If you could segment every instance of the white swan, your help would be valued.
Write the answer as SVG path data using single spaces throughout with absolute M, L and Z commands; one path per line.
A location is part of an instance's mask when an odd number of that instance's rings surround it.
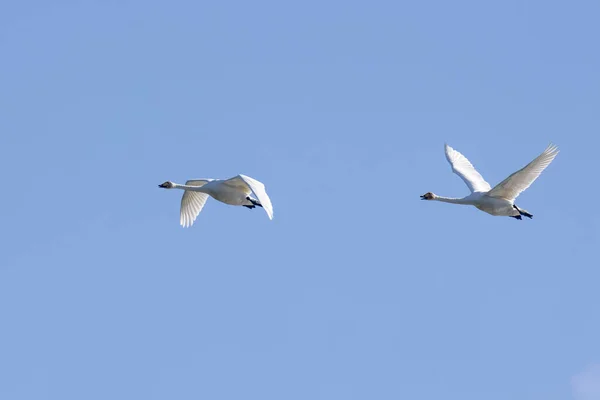
M 273 208 L 269 197 L 266 192 L 264 184 L 250 177 L 241 174 L 227 180 L 213 179 L 202 179 L 188 180 L 185 185 L 178 184 L 168 181 L 158 186 L 167 189 L 181 189 L 185 191 L 181 200 L 180 217 L 180 224 L 184 227 L 191 227 L 204 205 L 209 195 L 217 200 L 230 205 L 242 206 L 252 209 L 256 206 L 263 207 L 269 218 L 273 219 Z M 253 199 L 250 195 L 253 192 L 258 199 Z
M 535 159 L 523 168 L 511 175 L 492 189 L 491 187 L 475 169 L 466 157 L 446 144 L 445 149 L 446 157 L 453 170 L 467 185 L 472 193 L 464 198 L 449 198 L 438 196 L 430 192 L 421 196 L 421 200 L 433 200 L 455 204 L 472 205 L 483 211 L 495 216 L 508 216 L 521 220 L 523 215 L 531 219 L 533 215 L 518 207 L 514 203 L 515 199 L 535 181 L 546 167 L 551 163 L 559 152 L 557 146 L 551 144 Z

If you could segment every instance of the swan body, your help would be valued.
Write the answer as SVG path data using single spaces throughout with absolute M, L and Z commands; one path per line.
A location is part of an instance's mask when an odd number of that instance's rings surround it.
M 241 174 L 232 178 L 224 180 L 216 179 L 199 179 L 189 180 L 183 185 L 168 181 L 158 186 L 167 189 L 183 189 L 184 193 L 181 200 L 180 215 L 180 224 L 184 227 L 192 226 L 197 217 L 204 206 L 209 196 L 219 201 L 229 205 L 242 206 L 252 209 L 257 206 L 263 208 L 268 215 L 269 219 L 273 219 L 273 208 L 269 197 L 266 192 L 264 184 L 250 177 Z M 256 198 L 250 196 L 253 192 Z
M 546 167 L 551 163 L 559 152 L 557 147 L 551 144 L 535 159 L 518 171 L 514 173 L 493 188 L 483 178 L 466 157 L 446 144 L 445 149 L 446 157 L 453 170 L 465 183 L 469 187 L 471 194 L 463 198 L 450 198 L 439 196 L 429 192 L 421 196 L 421 200 L 432 200 L 455 204 L 470 205 L 474 206 L 480 210 L 495 216 L 508 216 L 521 220 L 523 215 L 531 219 L 533 215 L 515 205 L 515 199 L 535 181 Z

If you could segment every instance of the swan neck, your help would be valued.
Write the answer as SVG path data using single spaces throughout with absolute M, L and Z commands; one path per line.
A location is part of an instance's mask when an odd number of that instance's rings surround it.
M 182 184 L 173 183 L 173 188 L 178 189 L 180 189 L 188 191 L 205 192 L 205 191 L 202 186 L 193 186 Z
M 464 198 L 451 198 L 439 196 L 435 196 L 434 200 L 442 202 L 450 203 L 455 204 L 470 205 L 473 203 L 472 202 Z

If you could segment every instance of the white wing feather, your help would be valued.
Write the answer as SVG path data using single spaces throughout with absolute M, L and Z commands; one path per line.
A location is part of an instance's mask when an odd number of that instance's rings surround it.
M 191 191 L 185 191 L 181 199 L 180 216 L 180 223 L 182 227 L 191 227 L 204 206 L 208 197 L 208 194 Z M 185 185 L 192 186 L 202 186 L 211 180 L 205 179 L 199 179 L 197 180 L 188 180 Z
M 473 166 L 466 157 L 446 144 L 445 145 L 445 151 L 446 157 L 452 168 L 453 172 L 457 174 L 466 184 L 469 188 L 471 192 L 485 192 L 490 191 L 491 187 Z
M 269 197 L 266 192 L 264 184 L 250 177 L 241 174 L 237 176 L 245 182 L 248 187 L 252 190 L 261 204 L 268 216 L 272 220 L 273 218 L 273 209 L 272 204 Z
M 527 189 L 540 175 L 545 168 L 554 160 L 559 151 L 557 146 L 550 144 L 539 156 L 523 168 L 520 170 L 514 173 L 493 188 L 488 194 L 489 196 L 511 200 L 516 199 L 520 193 Z

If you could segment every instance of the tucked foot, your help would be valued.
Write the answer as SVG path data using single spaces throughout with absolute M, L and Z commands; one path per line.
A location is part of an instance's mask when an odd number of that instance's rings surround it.
M 511 217 L 519 220 L 523 220 L 522 219 L 521 215 L 517 215 L 519 216 L 509 216 Z
M 252 203 L 252 206 L 247 206 L 245 207 L 254 208 L 255 205 L 256 206 L 263 207 L 257 200 L 253 199 L 249 196 L 245 198 Z
M 520 215 L 528 217 L 530 219 L 532 219 L 533 215 L 526 211 L 521 209 L 515 205 L 512 206 L 520 213 Z
M 523 210 L 519 210 L 520 214 L 529 218 L 530 219 L 532 219 L 533 215 L 529 213 L 528 212 Z
M 255 208 L 255 205 L 242 205 L 245 207 L 249 209 L 251 209 Z

